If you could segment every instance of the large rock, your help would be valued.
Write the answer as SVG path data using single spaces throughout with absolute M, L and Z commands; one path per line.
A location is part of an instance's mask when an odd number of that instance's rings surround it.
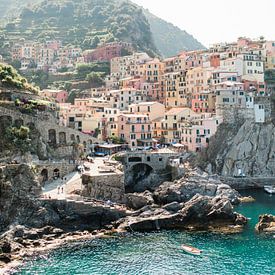
M 148 191 L 143 192 L 145 193 L 134 193 L 126 194 L 125 199 L 126 197 L 126 206 L 128 207 L 136 210 L 141 208 L 147 205 L 150 205 L 154 203 L 154 201 L 152 197 L 152 194 Z
M 267 233 L 275 233 L 275 216 L 272 215 L 268 215 L 267 214 L 259 216 L 259 221 L 255 228 L 257 232 L 262 233 L 260 232 Z
M 225 177 L 239 176 L 239 168 L 246 176 L 261 177 L 273 177 L 275 173 L 274 156 L 275 158 L 275 126 L 272 122 L 260 123 L 256 123 L 250 120 L 247 120 L 238 124 L 224 124 L 220 126 L 215 136 L 211 140 L 208 148 L 205 154 L 201 159 L 200 165 L 205 168 L 206 168 L 210 162 L 213 172 L 218 173 Z
M 235 204 L 239 203 L 240 196 L 238 192 L 220 181 L 219 177 L 215 176 L 211 176 L 197 169 L 191 171 L 183 178 L 179 180 L 172 183 L 167 181 L 154 191 L 154 198 L 157 203 L 162 204 L 167 204 L 175 201 L 180 203 L 182 202 L 186 202 L 190 199 L 197 194 L 213 197 L 218 196 L 229 199 L 231 203 Z
M 233 211 L 233 207 L 228 198 L 220 197 L 221 196 L 213 197 L 196 195 L 185 204 L 183 208 L 180 208 L 178 212 L 173 213 L 164 209 L 159 209 L 147 211 L 146 216 L 142 213 L 137 217 L 127 217 L 121 221 L 120 228 L 132 231 L 149 231 L 163 229 L 188 229 L 192 228 L 192 230 L 213 230 L 222 231 L 222 229 L 226 228 L 226 232 L 236 232 L 236 227 L 239 232 L 247 222 L 247 219 L 243 216 Z

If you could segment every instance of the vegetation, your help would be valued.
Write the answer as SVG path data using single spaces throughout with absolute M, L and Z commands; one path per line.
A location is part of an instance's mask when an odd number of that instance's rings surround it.
M 18 73 L 12 66 L 0 63 L 0 87 L 9 88 L 13 89 L 26 90 L 31 92 L 35 94 L 38 94 L 38 89 L 27 82 L 26 78 L 24 78 L 20 75 Z
M 154 41 L 157 46 L 159 51 L 164 57 L 168 57 L 173 56 L 184 50 L 193 50 L 202 49 L 206 48 L 191 35 L 177 27 L 157 17 L 152 14 L 146 9 L 144 12 L 150 25 L 153 36 Z
M 18 127 L 13 126 L 6 128 L 6 130 L 4 136 L 4 140 L 6 140 L 6 148 L 10 148 L 14 147 L 16 148 L 23 153 L 29 151 L 31 147 L 31 141 L 29 137 L 30 131 L 31 130 L 27 127 L 22 126 Z
M 127 1 L 109 0 L 81 0 L 77 1 L 67 0 L 68 1 L 61 0 L 51 1 L 47 1 L 33 1 L 36 3 L 41 2 L 34 6 L 26 5 L 21 10 L 21 12 L 15 20 L 6 25 L 5 30 L 5 34 L 10 37 L 15 37 L 43 41 L 50 39 L 57 39 L 62 41 L 64 45 L 72 45 L 79 46 L 84 49 L 96 48 L 99 44 L 108 42 L 119 41 L 131 42 L 138 49 L 154 55 L 158 53 L 153 41 L 152 35 L 149 24 L 141 8 Z

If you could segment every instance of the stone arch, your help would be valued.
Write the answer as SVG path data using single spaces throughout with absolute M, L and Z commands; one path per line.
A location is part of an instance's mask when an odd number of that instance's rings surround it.
M 48 172 L 48 170 L 47 169 L 43 169 L 40 174 L 42 178 L 42 183 L 43 183 L 47 182 L 49 178 L 47 177 L 49 177 Z
M 14 126 L 17 128 L 19 128 L 24 125 L 24 123 L 23 119 L 16 119 L 14 122 Z
M 13 120 L 11 116 L 9 116 L 3 115 L 5 116 L 1 116 L 0 119 L 0 130 L 3 131 L 7 128 L 11 126 L 12 126 L 13 122 Z
M 56 145 L 56 130 L 54 129 L 50 129 L 48 132 L 48 137 L 49 141 L 48 142 L 52 145 Z
M 70 140 L 73 142 L 77 141 L 76 140 L 75 135 L 73 134 L 70 135 Z
M 133 165 L 129 171 L 128 174 L 128 178 L 130 175 L 130 179 L 132 180 L 128 180 L 126 185 L 125 188 L 126 192 L 129 193 L 140 191 L 135 189 L 135 185 L 137 185 L 141 182 L 146 180 L 151 174 L 154 170 L 150 165 L 143 163 L 138 163 L 134 165 Z
M 59 144 L 64 145 L 66 145 L 66 133 L 64 132 L 59 132 Z
M 60 178 L 60 171 L 57 167 L 56 169 L 54 169 L 53 173 L 53 177 L 56 178 Z

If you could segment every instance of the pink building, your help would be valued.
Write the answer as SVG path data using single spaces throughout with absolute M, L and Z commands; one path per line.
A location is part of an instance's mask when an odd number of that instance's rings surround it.
M 43 91 L 42 89 L 41 95 L 44 97 L 52 98 L 55 99 L 56 102 L 61 103 L 65 103 L 67 101 L 68 97 L 68 92 L 64 90 L 56 90 L 44 89 Z
M 90 63 L 96 61 L 109 61 L 114 58 L 122 56 L 122 50 L 125 49 L 129 51 L 132 51 L 132 47 L 130 43 L 120 42 L 111 42 L 113 43 L 108 43 L 97 48 L 93 50 L 88 50 L 84 52 L 83 53 L 84 60 L 86 63 Z
M 215 108 L 216 98 L 215 93 L 212 91 L 198 91 L 200 92 L 195 92 L 192 96 L 192 109 L 194 112 L 207 113 L 213 113 L 215 112 Z
M 156 141 L 152 139 L 153 131 L 153 125 L 152 121 L 150 121 L 147 115 L 127 114 L 123 114 L 118 117 L 118 134 L 121 139 L 125 140 L 125 141 L 131 149 L 139 146 L 143 147 L 150 146 L 155 146 L 156 142 Z
M 207 147 L 209 143 L 210 138 L 216 133 L 218 127 L 222 122 L 222 117 L 212 116 L 209 114 L 202 114 L 198 117 L 194 117 L 189 123 L 182 123 L 181 128 L 181 143 L 184 144 L 189 151 L 198 152 Z

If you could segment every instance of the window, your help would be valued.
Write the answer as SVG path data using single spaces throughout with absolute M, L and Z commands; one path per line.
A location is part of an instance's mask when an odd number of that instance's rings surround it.
M 147 160 L 148 163 L 149 161 L 150 163 L 151 159 L 148 155 Z
M 230 102 L 229 98 L 223 98 L 223 102 L 225 103 L 229 103 Z

